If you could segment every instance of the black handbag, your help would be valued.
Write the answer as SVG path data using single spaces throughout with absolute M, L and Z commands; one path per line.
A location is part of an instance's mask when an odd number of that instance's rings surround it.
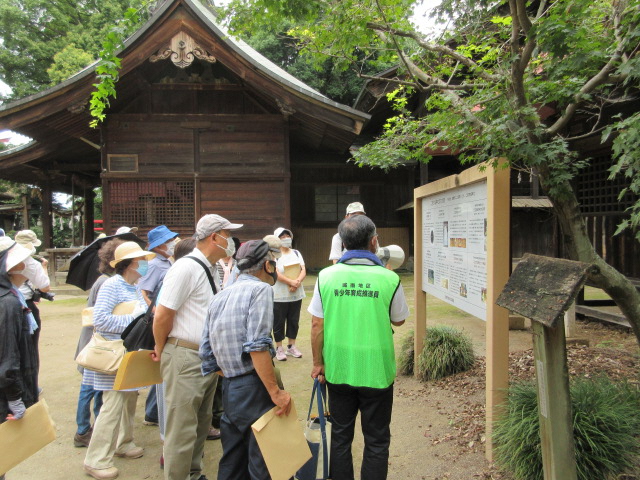
M 145 313 L 135 318 L 126 328 L 121 335 L 125 347 L 127 351 L 149 350 L 153 350 L 155 346 L 155 339 L 153 333 L 153 321 L 154 315 L 153 310 L 155 306 L 158 294 L 162 285 L 161 281 L 153 292 L 153 300 Z

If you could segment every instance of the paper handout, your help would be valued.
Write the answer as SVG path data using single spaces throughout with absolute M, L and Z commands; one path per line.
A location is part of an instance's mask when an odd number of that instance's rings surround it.
M 54 424 L 49 414 L 48 407 L 45 400 L 41 400 L 27 409 L 22 419 L 15 421 L 7 421 L 0 425 L 0 469 L 0 476 L 40 450 L 48 444 L 55 440 L 56 436 Z
M 276 416 L 275 412 L 280 408 L 275 407 L 267 412 L 251 426 L 270 474 L 272 480 L 288 480 L 295 474 L 297 470 L 311 458 L 311 452 L 305 438 L 302 425 L 298 418 L 293 399 L 291 399 L 291 410 L 288 416 Z
M 140 350 L 126 353 L 118 369 L 114 383 L 113 390 L 125 390 L 158 384 L 163 382 L 160 370 L 160 362 L 155 362 L 150 356 L 152 350 Z

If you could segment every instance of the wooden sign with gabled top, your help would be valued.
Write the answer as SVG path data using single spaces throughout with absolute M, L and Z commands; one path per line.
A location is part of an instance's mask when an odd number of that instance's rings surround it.
M 557 321 L 572 304 L 586 280 L 588 274 L 593 266 L 585 263 L 530 254 L 526 254 L 516 267 L 496 302 L 500 306 L 549 327 L 554 327 Z

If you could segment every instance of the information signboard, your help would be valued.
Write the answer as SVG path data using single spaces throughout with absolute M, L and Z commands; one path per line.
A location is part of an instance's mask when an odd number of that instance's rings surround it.
M 423 248 L 422 285 L 424 291 L 481 319 L 486 321 L 487 285 L 487 184 L 485 180 L 448 191 L 427 196 L 422 198 L 422 234 Z

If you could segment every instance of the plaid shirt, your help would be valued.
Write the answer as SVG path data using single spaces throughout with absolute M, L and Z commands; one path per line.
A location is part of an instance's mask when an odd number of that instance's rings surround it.
M 216 295 L 210 305 L 200 347 L 200 356 L 203 361 L 202 368 L 203 376 L 220 369 L 229 378 L 242 375 L 255 370 L 249 352 L 256 351 L 270 351 L 274 355 L 271 337 L 271 331 L 273 327 L 273 289 L 253 275 L 241 274 L 236 282 Z

